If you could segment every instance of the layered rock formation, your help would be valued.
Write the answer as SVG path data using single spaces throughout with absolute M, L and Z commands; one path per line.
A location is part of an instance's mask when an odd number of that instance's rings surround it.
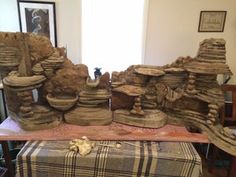
M 87 66 L 82 64 L 75 65 L 67 59 L 63 48 L 53 48 L 49 40 L 45 37 L 24 33 L 0 33 L 0 72 L 4 77 L 3 82 L 7 100 L 10 117 L 17 121 L 23 129 L 30 130 L 42 129 L 54 127 L 58 125 L 63 121 L 70 124 L 87 125 L 106 125 L 112 123 L 112 118 L 117 122 L 134 126 L 153 128 L 159 128 L 167 123 L 193 126 L 207 132 L 211 141 L 219 147 L 232 154 L 236 155 L 236 137 L 231 131 L 221 126 L 219 120 L 219 112 L 224 102 L 224 97 L 217 81 L 217 75 L 221 74 L 232 75 L 231 71 L 226 63 L 225 51 L 225 41 L 222 39 L 207 39 L 200 43 L 200 47 L 196 57 L 181 57 L 176 59 L 173 63 L 163 66 L 132 65 L 124 71 L 118 72 L 113 72 L 110 80 L 110 73 L 105 73 L 94 80 L 90 79 Z
M 94 80 L 91 80 L 89 76 L 86 80 L 86 84 L 83 90 L 79 92 L 79 99 L 77 104 L 77 108 L 68 113 L 65 114 L 65 121 L 68 123 L 82 125 L 106 125 L 111 123 L 112 121 L 112 113 L 109 107 L 110 100 L 111 94 L 109 90 L 109 82 L 110 78 L 109 73 L 106 73 L 100 77 L 98 77 Z
M 199 51 L 198 52 L 197 56 L 197 60 L 201 61 L 205 61 L 213 63 L 217 62 L 224 63 L 226 62 L 226 52 L 225 45 L 226 43 L 224 39 L 215 39 L 211 38 L 213 39 L 206 39 L 200 43 Z

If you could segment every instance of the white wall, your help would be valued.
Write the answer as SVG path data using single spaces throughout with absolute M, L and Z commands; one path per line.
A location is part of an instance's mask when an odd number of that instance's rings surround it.
M 79 0 L 56 0 L 56 6 L 57 22 L 58 42 L 58 46 L 63 46 L 67 47 L 68 57 L 68 58 L 72 60 L 73 63 L 78 64 L 76 63 L 81 63 L 81 11 L 81 1 Z
M 199 42 L 206 38 L 223 38 L 226 40 L 227 60 L 230 67 L 233 72 L 236 75 L 236 4 L 235 0 L 149 0 L 149 9 L 147 30 L 146 43 L 145 64 L 156 65 L 163 65 L 174 61 L 177 57 L 182 56 L 196 56 L 199 45 Z M 225 29 L 223 33 L 198 33 L 199 16 L 201 10 L 227 10 L 227 15 L 226 20 Z M 236 84 L 236 77 L 235 75 L 230 82 Z
M 81 27 L 80 29 L 81 23 L 81 0 L 47 0 L 49 1 L 56 2 L 56 13 L 57 29 L 57 33 L 58 47 L 63 47 L 61 46 L 67 47 L 68 54 L 68 58 L 69 58 L 75 63 L 81 63 L 81 45 L 80 41 L 81 37 Z M 17 7 L 17 0 L 0 0 L 0 31 L 16 32 L 20 31 L 19 26 L 19 21 Z M 39 1 L 45 1 L 41 0 Z
M 17 5 L 16 1 L 18 0 L 0 0 L 0 31 L 7 31 L 14 32 L 19 31 L 19 23 L 18 16 Z

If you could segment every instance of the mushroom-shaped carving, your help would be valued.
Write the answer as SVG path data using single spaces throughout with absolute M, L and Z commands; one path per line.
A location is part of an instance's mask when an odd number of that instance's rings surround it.
M 12 74 L 8 76 L 3 79 L 3 83 L 9 86 L 16 87 L 26 87 L 36 85 L 42 83 L 45 79 L 46 81 L 46 77 L 42 75 L 37 75 L 25 77 L 20 77 L 16 74 Z
M 98 87 L 99 83 L 100 83 L 100 79 L 98 78 L 94 80 L 93 80 L 88 77 L 86 81 L 86 85 L 91 88 L 95 88 Z
M 70 108 L 74 106 L 78 99 L 78 96 L 77 95 L 73 96 L 63 96 L 53 97 L 52 95 L 48 94 L 46 98 L 47 98 L 49 104 L 56 109 L 63 111 L 69 110 Z
M 141 87 L 129 85 L 124 85 L 113 89 L 113 91 L 115 91 L 123 93 L 129 96 L 134 96 L 135 98 L 135 104 L 134 102 L 133 109 L 131 111 L 132 114 L 137 114 L 135 115 L 143 116 L 144 114 L 144 112 L 141 107 L 141 95 L 145 93 L 144 89 Z
M 135 69 L 135 72 L 139 74 L 150 76 L 161 76 L 165 74 L 166 73 L 162 70 L 157 68 L 145 67 L 139 67 Z
M 118 87 L 117 87 L 113 89 L 113 91 L 120 92 L 125 94 L 129 96 L 139 96 L 145 93 L 145 92 L 144 88 L 136 86 L 130 85 L 123 85 Z

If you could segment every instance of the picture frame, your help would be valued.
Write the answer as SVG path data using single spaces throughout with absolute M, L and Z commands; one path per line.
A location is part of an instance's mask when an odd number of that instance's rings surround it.
M 56 23 L 55 2 L 37 1 L 33 1 L 17 0 L 18 8 L 19 19 L 20 29 L 21 32 L 29 32 L 48 37 L 54 47 L 57 47 L 57 36 Z
M 199 23 L 198 32 L 223 32 L 224 30 L 225 23 L 226 19 L 227 11 L 202 11 L 200 12 L 200 16 Z

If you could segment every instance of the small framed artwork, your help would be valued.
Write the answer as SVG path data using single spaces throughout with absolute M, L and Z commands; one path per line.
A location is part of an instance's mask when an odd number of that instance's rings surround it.
M 201 11 L 200 14 L 200 18 L 199 23 L 198 32 L 223 32 L 224 30 L 225 23 L 227 11 Z
M 18 0 L 18 8 L 20 27 L 20 31 L 23 32 L 29 32 L 48 37 L 54 47 L 57 47 L 57 42 L 56 25 L 55 6 L 55 2 L 34 1 L 30 1 Z

